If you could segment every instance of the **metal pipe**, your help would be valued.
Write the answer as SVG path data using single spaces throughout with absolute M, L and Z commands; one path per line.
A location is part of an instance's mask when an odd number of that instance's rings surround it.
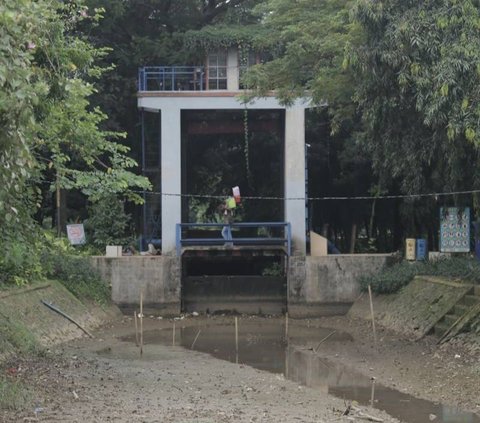
M 54 311 L 64 317 L 68 320 L 73 323 L 85 333 L 90 337 L 93 338 L 93 335 L 87 331 L 87 330 L 71 317 L 56 307 L 49 303 L 43 300 L 40 301 L 47 307 L 53 311 Z

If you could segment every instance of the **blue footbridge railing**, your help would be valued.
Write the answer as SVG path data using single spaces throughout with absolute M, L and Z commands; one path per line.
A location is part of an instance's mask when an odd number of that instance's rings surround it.
M 255 246 L 274 247 L 282 247 L 289 257 L 291 254 L 292 243 L 291 238 L 291 226 L 289 222 L 253 222 L 249 223 L 232 223 L 228 224 L 218 223 L 180 223 L 176 225 L 176 247 L 177 255 L 181 256 L 183 247 L 199 247 L 224 246 L 231 247 L 238 246 L 251 247 Z

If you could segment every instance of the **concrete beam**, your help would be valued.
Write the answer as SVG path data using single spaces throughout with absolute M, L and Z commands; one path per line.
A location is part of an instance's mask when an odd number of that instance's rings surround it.
M 229 48 L 227 54 L 227 91 L 235 91 L 239 90 L 239 75 L 238 50 L 235 48 Z
M 163 194 L 181 194 L 181 170 L 182 166 L 181 159 L 181 111 L 177 108 L 165 107 L 161 112 L 161 185 Z M 176 224 L 181 222 L 181 196 L 168 196 L 162 195 L 162 254 L 166 255 L 175 254 L 176 248 Z
M 164 110 L 168 108 L 191 110 L 243 110 L 246 106 L 242 103 L 240 95 L 244 92 L 216 91 L 192 92 L 183 92 L 149 92 L 138 96 L 138 107 L 151 110 Z M 278 109 L 282 110 L 286 108 L 275 97 L 257 98 L 248 103 L 247 109 Z M 297 99 L 292 107 L 297 108 L 310 108 L 310 99 Z
M 284 180 L 286 201 L 285 202 L 285 220 L 291 223 L 293 244 L 292 255 L 306 255 L 306 228 L 305 189 L 305 109 L 301 107 L 288 108 L 285 113 L 285 170 Z M 289 198 L 300 198 L 297 200 L 289 200 Z

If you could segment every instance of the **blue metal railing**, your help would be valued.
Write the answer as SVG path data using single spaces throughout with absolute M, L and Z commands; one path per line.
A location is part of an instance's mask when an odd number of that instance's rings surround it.
M 177 256 L 181 256 L 183 246 L 210 246 L 230 244 L 231 245 L 258 246 L 256 245 L 274 246 L 281 245 L 285 246 L 287 255 L 290 256 L 292 244 L 291 239 L 291 226 L 289 222 L 254 222 L 250 223 L 233 223 L 229 224 L 215 223 L 181 223 L 176 225 L 176 246 Z M 188 237 L 188 230 L 199 229 L 207 230 L 218 229 L 218 236 L 214 237 Z M 266 234 L 271 229 L 279 228 L 282 233 L 278 236 L 267 235 L 263 236 L 257 235 L 241 236 L 253 230 L 257 233 L 260 228 L 267 229 Z M 225 229 L 228 240 L 222 237 L 222 230 Z
M 148 66 L 139 69 L 138 80 L 138 91 L 203 91 L 206 85 L 205 76 L 205 70 L 203 66 Z

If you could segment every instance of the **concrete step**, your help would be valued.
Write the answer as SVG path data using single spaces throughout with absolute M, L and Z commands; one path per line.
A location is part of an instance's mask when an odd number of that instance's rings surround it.
M 444 333 L 451 327 L 444 322 L 438 322 L 434 327 L 434 334 L 439 337 L 443 336 Z
M 472 295 L 466 295 L 463 299 L 463 304 L 468 306 L 472 306 L 480 302 L 480 296 Z
M 463 316 L 463 314 L 469 310 L 470 306 L 463 304 L 456 304 L 453 310 L 454 314 L 458 315 L 459 316 Z
M 442 320 L 439 322 L 445 323 L 449 327 L 458 320 L 460 316 L 459 316 L 455 314 L 448 314 L 444 316 L 443 320 Z

